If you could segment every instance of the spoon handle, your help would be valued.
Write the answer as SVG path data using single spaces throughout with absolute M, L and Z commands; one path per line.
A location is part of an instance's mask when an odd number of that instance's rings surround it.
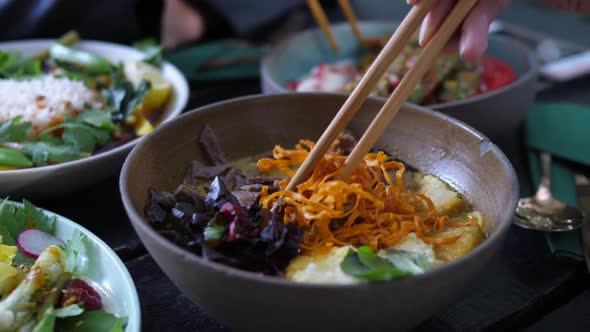
M 552 159 L 550 154 L 542 152 L 540 153 L 541 171 L 541 177 L 538 189 L 535 195 L 535 199 L 539 201 L 546 201 L 552 199 L 551 190 L 551 161 Z

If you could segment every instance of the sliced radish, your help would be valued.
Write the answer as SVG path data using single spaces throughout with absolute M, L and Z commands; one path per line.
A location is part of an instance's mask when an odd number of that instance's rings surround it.
M 47 248 L 52 245 L 66 245 L 63 241 L 56 237 L 52 235 L 42 231 L 35 229 L 29 229 L 22 231 L 18 236 L 17 243 L 18 249 L 22 252 L 27 256 L 36 259 Z

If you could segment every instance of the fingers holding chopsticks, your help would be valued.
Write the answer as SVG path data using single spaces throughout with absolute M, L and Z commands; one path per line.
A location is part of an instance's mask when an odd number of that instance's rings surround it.
M 462 57 L 468 60 L 475 60 L 481 57 L 487 48 L 488 36 L 488 30 L 490 25 L 494 19 L 509 2 L 509 0 L 479 0 L 475 6 L 471 11 L 463 23 L 460 29 L 449 43 L 447 49 L 454 50 L 458 50 Z M 430 40 L 438 28 L 453 8 L 457 0 L 439 0 L 424 20 L 420 32 L 420 42 L 423 46 Z M 408 0 L 408 3 L 413 4 L 420 2 L 420 0 Z

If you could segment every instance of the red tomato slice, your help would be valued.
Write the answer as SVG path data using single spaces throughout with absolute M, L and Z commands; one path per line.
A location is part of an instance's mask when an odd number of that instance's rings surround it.
M 483 80 L 486 86 L 487 91 L 491 91 L 496 90 L 513 82 L 517 79 L 517 75 L 513 68 L 509 65 L 497 59 L 490 57 L 483 57 Z

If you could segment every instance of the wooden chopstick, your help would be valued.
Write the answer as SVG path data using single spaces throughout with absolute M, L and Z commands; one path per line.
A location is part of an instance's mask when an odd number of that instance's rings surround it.
M 318 25 L 321 29 L 328 40 L 329 43 L 335 52 L 339 54 L 340 47 L 333 34 L 330 27 L 330 24 L 322 7 L 318 0 L 306 0 L 307 4 Z
M 403 49 L 420 25 L 426 15 L 437 0 L 423 0 L 412 8 L 408 14 L 401 23 L 353 91 L 329 125 L 287 186 L 287 190 L 294 190 L 299 183 L 308 175 L 316 164 L 328 150 L 334 141 L 345 128 L 370 94 L 377 84 L 383 74 Z
M 352 29 L 353 33 L 361 46 L 366 47 L 367 41 L 364 37 L 358 25 L 357 19 L 353 9 L 349 1 L 350 0 L 338 0 L 339 7 L 340 7 L 343 13 L 350 25 Z
M 449 15 L 419 55 L 415 63 L 404 77 L 376 116 L 347 159 L 341 174 L 340 178 L 345 179 L 349 177 L 381 136 L 389 124 L 409 97 L 414 89 L 421 80 L 434 61 L 472 8 L 477 0 L 459 0 Z

